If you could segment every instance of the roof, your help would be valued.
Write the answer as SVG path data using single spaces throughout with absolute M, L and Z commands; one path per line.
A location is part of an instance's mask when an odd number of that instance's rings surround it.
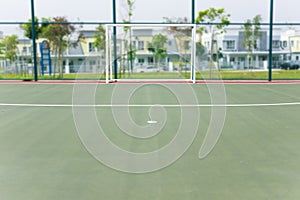
M 153 33 L 153 29 L 132 29 L 133 35 L 134 37 L 139 36 L 151 36 L 153 35 L 152 31 Z
M 98 32 L 95 30 L 83 30 L 85 31 L 80 31 L 80 33 L 81 33 L 83 38 L 94 38 L 94 35 Z

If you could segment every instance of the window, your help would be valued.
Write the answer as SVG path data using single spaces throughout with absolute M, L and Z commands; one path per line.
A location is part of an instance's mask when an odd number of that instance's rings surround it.
M 138 41 L 138 50 L 144 50 L 144 41 Z
M 88 45 L 88 52 L 96 52 L 96 48 L 94 46 L 94 42 L 89 42 Z
M 138 63 L 143 64 L 144 62 L 144 58 L 139 58 L 138 61 Z
M 282 48 L 286 48 L 287 46 L 287 41 L 280 41 L 280 47 Z
M 234 50 L 235 48 L 235 41 L 233 40 L 225 40 L 224 43 L 224 49 L 227 50 Z
M 22 49 L 22 53 L 27 54 L 31 52 L 31 47 L 23 47 Z
M 257 50 L 259 49 L 259 41 L 258 40 L 254 40 L 254 49 Z M 274 42 L 274 41 L 273 40 L 273 42 Z M 273 45 L 273 47 L 274 47 L 274 46 Z M 256 47 L 256 48 L 255 49 L 255 47 Z
M 280 41 L 278 40 L 273 40 L 272 44 L 273 48 L 280 48 Z
M 153 57 L 148 57 L 148 63 L 153 63 Z
M 22 53 L 27 53 L 27 48 L 25 47 L 22 48 Z
M 90 65 L 90 66 L 95 65 L 96 65 L 96 61 L 95 60 L 91 60 L 89 61 Z
M 136 49 L 136 41 L 132 41 L 132 48 Z

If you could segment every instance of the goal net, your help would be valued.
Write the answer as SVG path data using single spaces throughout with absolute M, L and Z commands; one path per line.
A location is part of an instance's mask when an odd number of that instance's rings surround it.
M 182 81 L 195 83 L 196 78 L 195 73 L 196 41 L 196 25 L 190 24 L 106 24 L 106 66 L 105 71 L 106 83 L 120 81 Z

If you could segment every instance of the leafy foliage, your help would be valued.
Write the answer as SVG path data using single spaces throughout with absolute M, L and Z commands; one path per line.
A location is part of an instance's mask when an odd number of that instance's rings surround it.
M 167 26 L 167 32 L 176 36 L 180 35 L 181 36 L 190 36 L 191 34 L 192 27 L 173 26 L 169 26 L 168 28 Z M 175 23 L 182 24 L 189 23 L 189 21 L 187 17 L 179 18 L 172 18 L 164 17 L 165 22 L 170 24 Z
M 206 22 L 211 24 L 207 26 L 204 26 L 198 29 L 197 32 L 202 35 L 205 31 L 205 33 L 218 31 L 219 34 L 226 32 L 224 28 L 230 24 L 229 18 L 230 16 L 230 14 L 226 14 L 226 12 L 224 8 L 217 9 L 215 8 L 209 8 L 198 13 L 198 17 L 196 19 L 196 23 L 201 23 Z
M 55 17 L 52 19 L 52 23 L 47 26 L 43 31 L 43 35 L 49 42 L 52 48 L 52 49 L 56 55 L 57 61 L 55 66 L 55 68 L 57 64 L 59 67 L 59 73 L 61 78 L 63 76 L 62 67 L 62 62 L 61 58 L 64 51 L 67 47 L 71 45 L 76 46 L 78 41 L 81 37 L 81 34 L 77 37 L 76 41 L 72 41 L 70 40 L 70 36 L 74 33 L 76 29 L 75 26 L 70 24 L 66 18 L 67 17 Z M 54 72 L 56 71 L 55 69 Z
M 250 64 L 252 63 L 253 57 L 253 51 L 258 49 L 258 45 L 257 41 L 261 36 L 260 30 L 261 30 L 260 24 L 261 20 L 262 20 L 261 15 L 256 15 L 252 20 L 248 19 L 244 25 L 242 27 L 244 31 L 244 40 L 242 44 L 242 45 L 250 54 Z
M 3 54 L 4 54 L 5 49 L 5 45 L 2 43 L 0 43 L 0 55 Z
M 11 35 L 9 36 L 5 36 L 5 37 L 0 46 L 1 47 L 2 45 L 2 51 L 4 51 L 5 57 L 11 61 L 15 61 L 17 57 L 17 52 L 18 36 L 16 35 Z
M 206 22 L 209 24 L 199 28 L 196 32 L 200 34 L 200 43 L 202 43 L 201 39 L 203 34 L 205 33 L 209 33 L 211 34 L 210 41 L 210 61 L 213 62 L 214 54 L 214 50 L 217 51 L 215 55 L 217 62 L 218 67 L 219 69 L 219 55 L 220 55 L 218 46 L 214 49 L 215 36 L 219 34 L 224 34 L 222 33 L 226 32 L 225 27 L 229 25 L 230 23 L 229 19 L 230 15 L 231 14 L 227 14 L 224 8 L 220 8 L 218 9 L 214 8 L 210 8 L 199 12 L 197 17 L 196 19 L 196 23 L 202 23 Z M 213 66 L 212 64 L 211 62 L 211 66 Z M 210 71 L 212 70 L 211 68 Z
M 242 45 L 247 49 L 247 51 L 251 52 L 254 50 L 258 49 L 257 42 L 256 42 L 261 36 L 260 29 L 261 31 L 260 23 L 262 19 L 260 15 L 256 15 L 252 20 L 248 19 L 242 28 L 244 29 L 244 41 Z
M 102 25 L 100 24 L 96 29 L 97 33 L 94 36 L 95 40 L 94 45 L 94 47 L 98 48 L 98 50 L 104 50 L 106 47 L 106 31 Z
M 148 51 L 152 52 L 155 59 L 159 64 L 161 62 L 159 61 L 167 56 L 167 50 L 165 46 L 166 43 L 168 39 L 167 36 L 164 35 L 160 33 L 158 34 L 153 36 L 152 41 L 147 43 L 147 47 Z
M 39 21 L 37 17 L 36 16 L 34 20 L 35 24 L 35 38 L 37 39 L 41 37 L 42 37 L 44 29 L 49 25 L 50 19 L 51 18 L 42 18 L 42 22 L 43 23 L 39 24 Z M 29 23 L 23 24 L 19 27 L 23 30 L 24 30 L 24 36 L 30 39 L 32 39 L 33 36 L 32 29 L 31 19 L 29 19 L 28 22 Z
M 51 24 L 45 29 L 43 34 L 45 38 L 47 38 L 52 45 L 58 47 L 65 47 L 67 42 L 64 38 L 64 36 L 68 36 L 72 34 L 75 30 L 75 28 L 73 25 L 69 24 L 66 18 L 64 17 L 54 17 L 52 21 L 56 23 Z
M 187 49 L 189 49 L 190 48 L 186 45 L 190 43 L 186 43 L 191 40 L 192 31 L 192 27 L 190 26 L 167 26 L 167 28 L 166 29 L 169 34 L 174 35 L 178 42 L 180 56 L 179 61 L 180 62 L 185 61 L 183 62 L 185 66 L 186 67 L 187 67 L 188 59 L 186 55 L 187 55 Z M 170 18 L 166 17 L 164 18 L 166 22 L 167 23 L 174 24 L 185 24 L 189 23 L 189 21 L 187 17 L 179 18 Z M 182 67 L 184 67 L 181 63 L 179 66 L 179 71 L 181 71 Z
M 132 72 L 133 68 L 133 60 L 135 59 L 136 55 L 136 49 L 132 47 L 132 40 L 131 31 L 131 27 L 127 26 L 126 25 L 123 29 L 125 33 L 124 37 L 125 39 L 128 32 L 129 34 L 129 47 L 127 47 L 127 53 L 126 57 L 130 64 L 130 69 Z M 127 2 L 126 10 L 127 14 L 127 19 L 123 19 L 123 23 L 131 23 L 133 15 L 134 6 L 135 2 L 135 0 L 129 0 L 125 1 Z M 123 69 L 124 70 L 125 70 L 124 66 Z
M 127 0 L 126 3 L 127 1 L 126 9 L 125 7 L 127 14 L 126 12 L 127 16 L 127 19 L 123 19 L 123 23 L 131 23 L 132 18 L 133 14 L 134 7 L 135 1 L 136 0 Z M 126 26 L 124 28 L 124 32 L 126 32 L 127 33 L 130 29 L 130 27 Z

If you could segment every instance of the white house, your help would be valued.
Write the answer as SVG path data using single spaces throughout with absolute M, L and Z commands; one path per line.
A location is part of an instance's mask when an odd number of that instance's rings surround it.
M 259 39 L 256 41 L 258 48 L 250 52 L 243 46 L 244 40 L 244 29 L 237 27 L 231 27 L 226 29 L 226 32 L 216 36 L 215 39 L 213 49 L 213 54 L 216 54 L 218 48 L 224 57 L 220 61 L 220 67 L 226 67 L 236 69 L 247 69 L 251 68 L 262 69 L 266 69 L 267 65 L 269 50 L 269 30 L 267 27 L 260 30 L 261 35 Z M 273 31 L 272 55 L 273 59 L 273 68 L 278 68 L 281 61 L 288 59 L 288 56 L 290 53 L 288 38 L 286 35 L 286 30 L 279 28 L 274 28 Z M 204 34 L 202 38 L 202 42 L 207 49 L 210 49 L 211 34 Z M 251 66 L 250 59 L 251 55 L 253 59 L 253 63 Z

